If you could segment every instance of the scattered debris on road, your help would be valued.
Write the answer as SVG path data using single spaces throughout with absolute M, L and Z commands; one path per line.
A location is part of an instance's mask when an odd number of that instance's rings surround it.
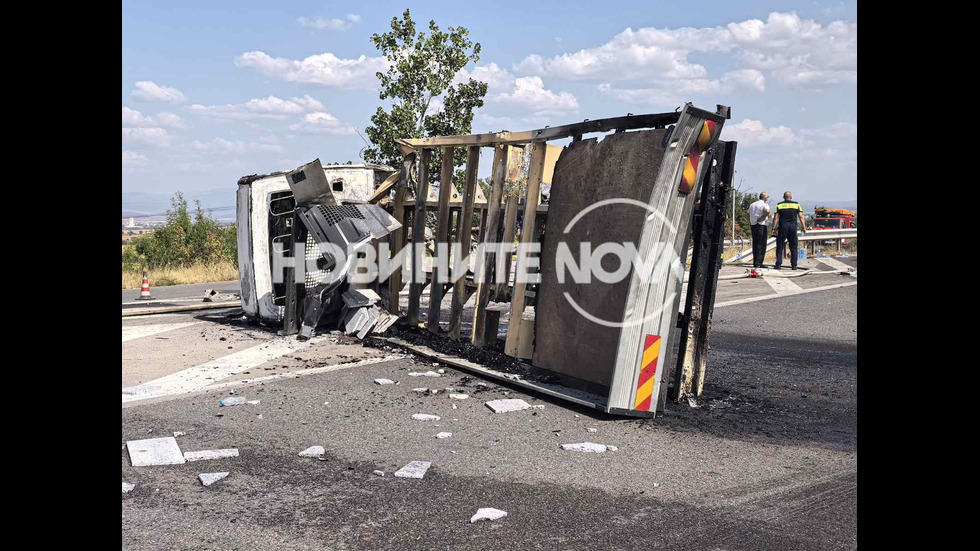
M 440 373 L 430 370 L 425 372 L 409 372 L 409 376 L 417 377 L 421 376 L 428 377 L 441 377 Z
M 582 442 L 584 443 L 565 444 L 561 445 L 561 448 L 566 451 L 574 451 L 590 453 L 603 453 L 607 451 L 615 451 L 619 449 L 614 446 L 599 444 L 588 442 Z
M 453 436 L 451 432 L 441 432 L 436 435 L 436 438 L 441 439 L 449 438 Z
M 130 441 L 126 443 L 129 453 L 132 467 L 182 464 L 186 461 L 174 437 L 158 438 Z
M 319 457 L 325 453 L 325 449 L 321 446 L 312 446 L 297 454 L 302 457 Z
M 522 399 L 500 399 L 486 402 L 485 405 L 495 413 L 501 413 L 525 410 L 530 408 L 531 406 Z
M 423 479 L 432 462 L 426 461 L 412 461 L 394 473 L 394 477 L 404 478 Z
M 135 488 L 135 484 L 128 483 L 124 482 L 122 482 L 122 493 L 128 493 L 134 489 Z
M 508 512 L 493 508 L 479 508 L 476 514 L 471 517 L 470 522 L 475 523 L 481 521 L 493 521 L 508 516 Z
M 385 476 L 385 472 L 380 470 L 374 470 L 373 473 L 374 474 L 378 476 L 383 477 Z
M 589 427 L 589 428 L 585 429 L 590 433 L 596 433 L 598 429 Z
M 222 479 L 226 477 L 231 473 L 227 472 L 216 472 L 214 473 L 201 473 L 198 477 L 203 486 L 209 486 Z
M 375 383 L 379 385 L 390 385 L 394 384 L 394 381 L 389 379 L 384 378 L 380 378 L 378 379 L 374 379 L 374 383 Z
M 220 400 L 219 404 L 224 407 L 240 405 L 246 403 L 246 399 L 242 397 L 227 397 L 227 398 Z
M 182 431 L 173 431 L 173 435 L 176 439 L 176 437 L 185 436 L 186 434 L 186 432 Z
M 239 451 L 236 447 L 231 449 L 226 449 L 208 450 L 185 452 L 184 455 L 184 460 L 190 462 L 195 461 L 217 459 L 237 457 L 239 456 Z
M 449 397 L 456 400 L 464 400 L 468 398 L 468 394 L 461 394 L 451 393 L 453 394 L 449 394 Z
M 247 403 L 251 405 L 257 405 L 261 403 L 261 400 L 248 400 Z
M 398 316 L 391 315 L 376 305 L 381 299 L 372 289 L 351 289 L 341 294 L 344 304 L 341 318 L 345 334 L 355 336 L 359 339 L 363 339 L 369 333 L 383 333 L 398 320 Z
M 413 420 L 426 421 L 438 421 L 442 418 L 440 416 L 427 414 L 414 414 L 411 416 Z

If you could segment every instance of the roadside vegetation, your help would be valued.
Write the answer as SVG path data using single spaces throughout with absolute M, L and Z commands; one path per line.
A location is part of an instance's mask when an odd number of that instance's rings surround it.
M 122 245 L 122 289 L 140 288 L 143 270 L 147 270 L 151 287 L 230 280 L 238 279 L 236 229 L 235 225 L 221 226 L 203 210 L 198 201 L 193 214 L 189 211 L 186 198 L 178 191 L 171 200 L 172 208 L 167 211 L 167 223 L 150 234 L 132 240 L 129 244 Z

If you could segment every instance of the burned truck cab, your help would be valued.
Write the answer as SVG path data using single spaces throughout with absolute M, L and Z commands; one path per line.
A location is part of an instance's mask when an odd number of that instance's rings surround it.
M 295 170 L 242 177 L 238 182 L 236 205 L 237 236 L 239 269 L 243 310 L 248 317 L 269 325 L 280 325 L 283 320 L 287 287 L 282 278 L 273 278 L 273 270 L 276 256 L 287 255 L 297 201 L 288 178 L 291 174 L 304 174 L 302 169 L 314 163 Z M 314 162 L 324 174 L 322 181 L 332 198 L 324 200 L 336 207 L 345 207 L 357 217 L 358 205 L 364 204 L 382 182 L 396 171 L 390 167 L 376 164 L 340 165 L 321 166 L 318 160 Z M 306 260 L 315 263 L 320 256 L 315 235 L 311 232 L 302 232 L 306 234 L 305 247 Z M 304 285 L 312 288 L 317 280 L 324 275 L 327 267 L 320 263 L 324 270 L 306 271 Z

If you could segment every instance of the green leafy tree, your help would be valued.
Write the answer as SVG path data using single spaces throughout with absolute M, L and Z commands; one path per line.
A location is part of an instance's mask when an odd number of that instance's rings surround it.
M 172 208 L 167 211 L 167 223 L 149 235 L 135 239 L 131 246 L 123 247 L 122 256 L 123 265 L 133 269 L 187 266 L 196 263 L 211 264 L 222 261 L 237 263 L 237 249 L 236 228 L 234 224 L 222 227 L 202 209 L 198 200 L 192 219 L 187 202 L 182 193 L 178 192 L 171 199 Z
M 469 31 L 463 27 L 450 27 L 443 33 L 433 20 L 429 22 L 428 32 L 418 31 L 408 9 L 400 18 L 392 18 L 390 32 L 372 35 L 371 40 L 391 64 L 386 73 L 376 73 L 381 84 L 380 99 L 391 101 L 390 109 L 379 107 L 371 119 L 372 125 L 365 130 L 373 145 L 365 150 L 364 158 L 368 161 L 399 167 L 402 157 L 395 144 L 395 139 L 472 133 L 473 110 L 483 106 L 488 84 L 470 78 L 465 82 L 452 83 L 459 72 L 469 64 L 480 60 L 481 45 L 468 39 Z M 441 151 L 435 150 L 431 158 L 430 173 L 437 180 L 441 165 Z M 465 148 L 457 148 L 454 157 L 454 166 L 464 165 L 466 158 Z M 442 103 L 442 109 L 437 112 L 430 112 L 436 101 Z M 460 177 L 457 171 L 457 185 Z

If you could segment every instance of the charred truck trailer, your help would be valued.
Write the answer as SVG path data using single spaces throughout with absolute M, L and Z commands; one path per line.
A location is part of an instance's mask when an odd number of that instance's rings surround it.
M 736 143 L 719 140 L 729 107 L 708 111 L 687 104 L 676 112 L 609 118 L 529 131 L 396 140 L 404 161 L 363 203 L 329 205 L 323 196 L 302 197 L 301 183 L 293 182 L 295 172 L 242 179 L 239 191 L 239 238 L 243 304 L 248 314 L 283 324 L 284 333 L 310 334 L 320 316 L 361 335 L 384 332 L 397 316 L 409 332 L 422 330 L 496 350 L 521 361 L 523 372 L 505 371 L 445 354 L 400 338 L 375 337 L 449 364 L 610 413 L 652 418 L 668 397 L 668 342 L 678 350 L 669 397 L 678 401 L 702 394 L 708 337 L 722 250 L 722 236 L 734 169 Z M 270 250 L 279 239 L 309 245 L 337 244 L 351 251 L 386 240 L 392 253 L 409 244 L 423 244 L 435 213 L 432 269 L 425 270 L 416 247 L 415 258 L 372 287 L 390 318 L 354 309 L 376 300 L 352 295 L 345 281 L 326 288 L 307 272 L 303 281 L 287 271 L 282 287 L 269 283 Z M 475 180 L 482 148 L 493 150 L 490 187 L 478 229 L 474 228 L 474 203 L 484 198 Z M 450 182 L 455 171 L 451 158 L 458 147 L 468 152 L 460 195 L 452 184 L 439 186 L 438 198 L 430 191 L 430 182 Z M 515 152 L 529 152 L 521 175 L 522 197 L 504 197 L 505 184 L 513 182 Z M 471 252 L 473 235 L 489 251 L 471 264 L 459 263 L 449 244 Z M 257 199 L 257 186 L 272 190 L 272 180 L 284 198 L 291 187 L 296 207 L 286 202 L 273 215 L 273 196 Z M 609 263 L 606 251 L 631 250 L 635 259 Z M 334 227 L 359 216 L 376 221 L 374 231 L 354 221 L 348 229 Z M 591 258 L 593 277 L 569 278 L 568 270 L 581 270 Z M 321 255 L 316 266 L 328 272 L 337 269 L 329 255 Z M 518 238 L 517 254 L 490 245 L 512 244 Z M 451 307 L 446 318 L 440 304 L 451 293 Z M 435 152 L 441 153 L 442 167 L 429 168 Z M 686 293 L 682 292 L 687 260 L 691 260 Z M 542 195 L 542 183 L 551 180 L 550 193 Z M 429 288 L 428 307 L 422 304 L 425 287 Z M 498 340 L 498 328 L 506 325 L 505 338 Z M 276 217 L 293 217 L 294 222 L 275 222 Z M 407 307 L 398 302 L 407 290 Z M 470 324 L 464 332 L 464 311 Z M 350 316 L 366 318 L 360 325 Z M 547 144 L 562 139 L 567 145 Z
M 292 254 L 290 245 L 295 228 L 304 238 L 305 258 L 316 263 L 320 269 L 307 271 L 302 281 L 298 282 L 301 294 L 311 291 L 330 269 L 319 251 L 315 235 L 293 225 L 295 215 L 315 225 L 321 237 L 324 229 L 333 227 L 325 223 L 328 217 L 345 219 L 342 227 L 349 233 L 333 235 L 338 239 L 347 234 L 356 241 L 350 244 L 352 249 L 365 246 L 365 234 L 381 237 L 398 224 L 378 207 L 365 203 L 384 180 L 397 173 L 392 168 L 376 164 L 322 166 L 318 160 L 292 171 L 242 177 L 238 183 L 236 219 L 242 306 L 247 316 L 267 324 L 282 324 L 287 304 L 287 285 L 283 277 L 274 277 L 274 268 Z M 324 208 L 310 209 L 313 204 Z M 367 227 L 366 222 L 373 222 L 372 227 Z

